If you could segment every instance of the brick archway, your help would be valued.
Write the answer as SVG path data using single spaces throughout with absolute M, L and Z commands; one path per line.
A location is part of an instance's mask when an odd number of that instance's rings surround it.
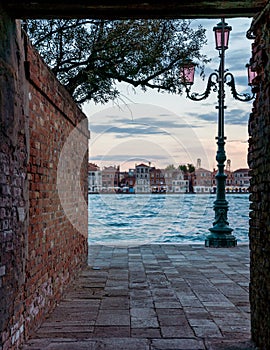
M 25 269 L 28 247 L 27 235 L 29 224 L 29 183 L 25 178 L 27 162 L 29 155 L 28 118 L 29 112 L 29 96 L 25 86 L 25 48 L 19 34 L 20 30 L 12 18 L 20 16 L 39 17 L 58 16 L 65 8 L 65 17 L 73 16 L 82 17 L 92 13 L 96 17 L 160 17 L 161 12 L 168 17 L 218 17 L 222 14 L 228 17 L 250 16 L 258 12 L 261 13 L 253 23 L 252 33 L 256 38 L 254 46 L 254 64 L 258 73 L 258 87 L 257 96 L 249 122 L 249 131 L 250 137 L 248 158 L 252 176 L 251 185 L 251 214 L 250 227 L 251 273 L 250 298 L 251 302 L 252 336 L 260 349 L 268 349 L 270 345 L 270 332 L 269 328 L 270 318 L 270 271 L 269 267 L 270 245 L 270 221 L 269 217 L 270 205 L 270 105 L 270 42 L 269 3 L 265 0 L 250 0 L 218 2 L 213 0 L 211 8 L 208 1 L 197 0 L 191 4 L 187 1 L 172 1 L 166 4 L 162 1 L 145 3 L 140 2 L 134 3 L 131 7 L 120 2 L 110 6 L 106 1 L 93 2 L 90 8 L 85 0 L 77 2 L 76 9 L 59 2 L 55 5 L 44 4 L 40 1 L 33 2 L 29 1 L 11 1 L 1 1 L 0 5 L 6 9 L 7 15 L 1 10 L 0 50 L 1 74 L 0 79 L 1 145 L 1 190 L 0 194 L 1 206 L 1 260 L 0 269 L 1 295 L 0 293 L 1 305 L 6 305 L 1 314 L 1 323 L 2 339 L 0 343 L 5 348 L 13 342 L 13 348 L 23 340 L 23 333 L 28 334 L 29 328 L 25 329 L 26 320 L 24 320 L 22 309 L 28 302 L 25 298 L 25 282 L 27 278 Z M 13 256 L 11 267 L 7 269 L 9 256 Z M 60 296 L 62 288 L 59 284 L 56 295 Z M 18 176 L 10 176 L 15 168 Z M 6 208 L 10 208 L 9 214 Z

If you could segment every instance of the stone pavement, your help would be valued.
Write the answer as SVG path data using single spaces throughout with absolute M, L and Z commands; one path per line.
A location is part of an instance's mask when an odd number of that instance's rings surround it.
M 89 266 L 83 270 L 73 285 L 69 288 L 60 304 L 23 348 L 25 350 L 85 350 L 223 350 L 254 349 L 250 341 L 249 278 L 249 250 L 247 245 L 224 249 L 206 248 L 202 245 L 160 245 L 154 244 L 130 247 L 93 246 L 89 248 Z

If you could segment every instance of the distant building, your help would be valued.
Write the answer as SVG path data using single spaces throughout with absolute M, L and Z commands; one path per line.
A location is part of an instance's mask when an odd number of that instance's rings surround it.
M 164 176 L 164 171 L 160 169 L 155 169 L 157 168 L 153 167 L 151 168 L 150 169 L 150 182 L 151 192 L 154 193 L 164 193 L 167 191 L 166 184 Z
M 124 193 L 133 193 L 135 190 L 136 177 L 135 174 L 135 169 L 129 169 L 129 171 L 121 172 L 120 173 L 120 181 L 119 188 L 120 186 L 120 191 Z
M 151 192 L 150 179 L 150 163 L 149 166 L 142 163 L 140 164 L 135 166 L 135 173 L 136 177 L 135 192 L 138 193 L 149 193 Z
M 88 166 L 88 192 L 91 193 L 99 193 L 102 187 L 102 178 L 100 169 L 97 165 L 93 163 L 89 163 Z
M 249 174 L 249 169 L 247 168 L 241 168 L 234 171 L 234 191 L 237 192 L 248 192 L 249 190 L 250 184 L 250 180 L 251 176 Z
M 210 193 L 212 190 L 212 172 L 206 169 L 202 168 L 197 168 L 194 173 L 193 176 L 193 189 L 194 193 Z
M 169 169 L 164 169 L 164 178 L 166 185 L 167 192 L 173 192 L 173 185 L 174 173 L 176 169 L 168 168 Z
M 104 167 L 101 172 L 102 176 L 102 191 L 105 192 L 117 192 L 119 189 L 119 183 L 120 171 L 120 167 L 118 166 L 111 166 L 107 167 Z
M 181 170 L 177 170 L 173 173 L 172 188 L 172 193 L 188 193 L 189 191 L 189 181 L 187 178 L 186 180 L 183 173 Z
M 136 164 L 134 169 L 129 169 L 128 171 L 120 172 L 120 166 L 115 166 L 104 167 L 101 171 L 98 165 L 89 162 L 88 169 L 88 187 L 89 193 L 107 192 L 132 193 L 215 193 L 217 188 L 216 175 L 218 171 L 216 168 L 212 172 L 206 169 L 201 167 L 201 160 L 198 159 L 196 168 L 189 173 L 188 169 L 182 171 L 179 167 L 176 169 L 173 165 L 169 166 L 165 169 L 161 169 L 152 167 L 150 162 L 148 164 Z M 231 161 L 227 159 L 226 167 L 224 171 L 226 175 L 226 184 L 225 188 L 227 193 L 245 193 L 249 191 L 250 182 L 249 169 L 244 167 L 235 171 L 231 171 Z
M 189 190 L 189 182 L 182 171 L 179 169 L 175 169 L 169 168 L 163 170 L 167 191 L 169 193 L 187 193 Z
M 227 169 L 225 169 L 224 172 L 227 177 L 226 178 L 226 182 L 225 186 L 226 192 L 233 192 L 234 184 L 234 173 L 231 171 Z M 213 191 L 215 194 L 216 190 L 217 184 L 216 178 L 216 175 L 218 171 L 217 169 L 214 169 L 212 173 L 212 185 Z

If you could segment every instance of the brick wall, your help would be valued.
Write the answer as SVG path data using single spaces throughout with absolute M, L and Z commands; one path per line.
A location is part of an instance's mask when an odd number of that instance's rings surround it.
M 24 328 L 24 308 L 23 304 L 27 247 L 28 212 L 28 193 L 27 166 L 29 150 L 28 103 L 28 85 L 25 80 L 23 61 L 23 45 L 20 35 L 19 27 L 0 11 L 0 230 L 0 327 L 1 331 L 0 348 L 7 349 L 13 349 L 11 344 L 23 338 Z
M 47 313 L 51 311 L 59 300 L 65 288 L 86 260 L 87 254 L 87 181 L 88 139 L 89 135 L 86 117 L 76 105 L 64 88 L 60 85 L 35 51 L 20 32 L 20 28 L 3 16 L 0 26 L 6 26 L 1 33 L 7 33 L 1 42 L 1 56 L 6 70 L 1 70 L 0 91 L 1 124 L 5 126 L 1 130 L 0 159 L 0 207 L 1 229 L 0 292 L 1 312 L 0 322 L 2 333 L 0 348 L 7 349 L 15 349 L 41 322 Z M 12 59 L 8 58 L 12 52 Z
M 27 64 L 27 76 L 30 82 L 29 91 L 29 119 L 30 141 L 30 157 L 28 165 L 29 197 L 28 259 L 26 267 L 27 280 L 26 285 L 26 322 L 32 327 L 39 324 L 45 314 L 52 309 L 61 296 L 63 289 L 70 280 L 80 265 L 85 261 L 87 252 L 87 161 L 88 133 L 86 117 L 78 108 L 64 88 L 56 81 L 53 75 L 45 66 L 38 53 L 27 44 L 26 60 Z M 81 191 L 81 179 L 85 179 L 85 192 Z
M 269 5 L 268 7 L 255 26 L 254 31 L 256 38 L 253 51 L 254 66 L 258 74 L 257 80 L 258 84 L 258 91 L 249 123 L 249 132 L 250 136 L 248 161 L 251 169 L 251 199 L 250 228 L 249 232 L 250 236 L 251 258 L 251 277 L 250 292 L 251 310 L 252 336 L 260 350 L 265 350 L 270 349 L 270 32 Z

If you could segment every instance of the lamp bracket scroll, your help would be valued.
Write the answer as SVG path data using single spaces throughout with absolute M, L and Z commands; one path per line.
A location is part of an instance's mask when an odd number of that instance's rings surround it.
M 236 90 L 235 84 L 235 80 L 233 75 L 230 73 L 226 73 L 224 77 L 224 82 L 231 88 L 231 92 L 234 98 L 240 101 L 241 101 L 245 102 L 250 101 L 254 98 L 255 94 L 254 93 L 251 95 L 248 93 L 239 94 Z M 229 78 L 229 80 L 226 79 Z
M 217 90 L 217 85 L 219 77 L 217 73 L 213 72 L 215 73 L 210 74 L 207 84 L 205 92 L 201 94 L 195 92 L 191 93 L 190 92 L 190 87 L 186 86 L 186 93 L 188 98 L 194 101 L 200 101 L 207 98 L 210 94 L 212 89 L 215 93 Z

